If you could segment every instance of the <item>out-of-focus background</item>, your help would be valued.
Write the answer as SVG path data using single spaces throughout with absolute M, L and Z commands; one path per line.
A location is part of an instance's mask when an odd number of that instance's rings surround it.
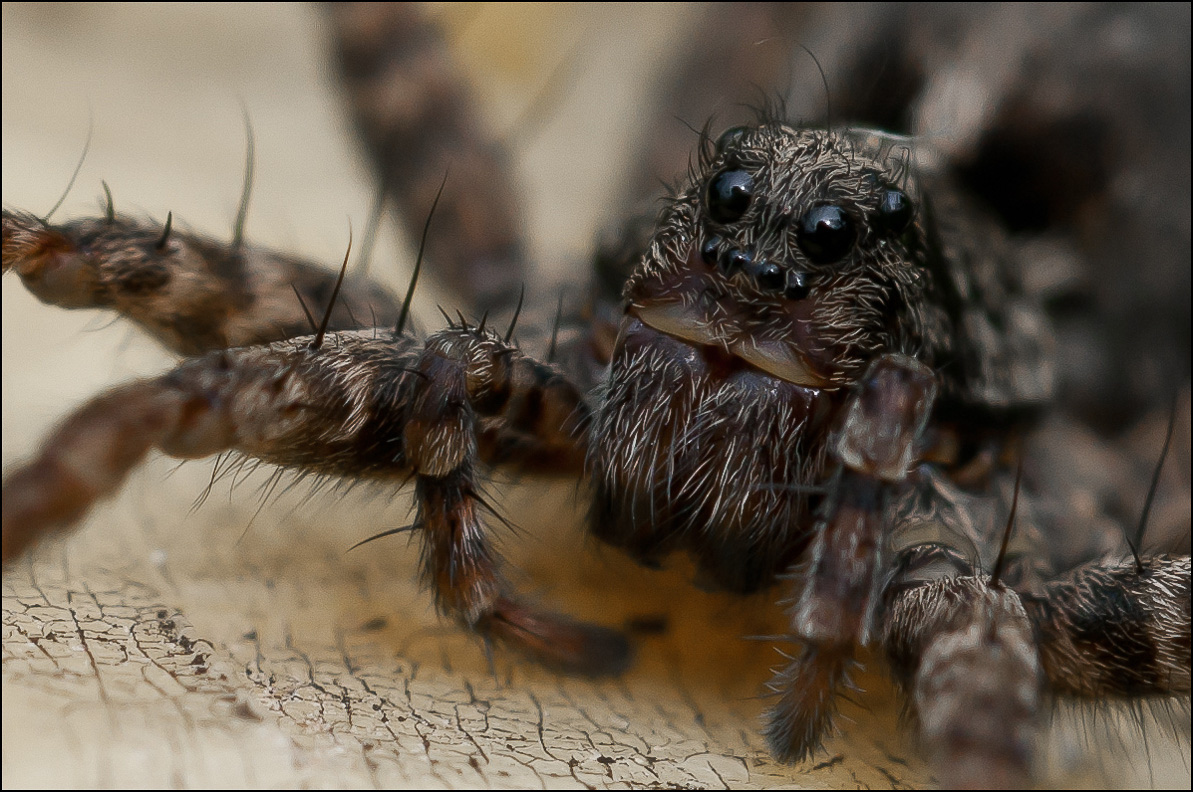
M 417 547 L 395 537 L 346 554 L 356 540 L 405 522 L 407 501 L 393 493 L 293 491 L 261 502 L 263 474 L 217 483 L 201 508 L 191 507 L 212 476 L 210 463 L 147 465 L 75 535 L 48 544 L 4 574 L 3 775 L 4 787 L 308 786 L 511 787 L 875 787 L 929 784 L 931 778 L 896 722 L 892 693 L 880 677 L 862 676 L 861 706 L 846 705 L 842 731 L 813 765 L 791 769 L 771 760 L 758 733 L 766 669 L 780 660 L 768 645 L 741 638 L 782 631 L 774 593 L 742 601 L 692 590 L 684 569 L 651 573 L 584 542 L 575 487 L 500 489 L 521 532 L 501 535 L 521 590 L 578 616 L 635 629 L 639 662 L 624 679 L 598 682 L 563 679 L 499 653 L 491 669 L 479 644 L 439 621 L 415 576 Z M 163 218 L 215 235 L 227 234 L 236 211 L 244 158 L 243 110 L 247 109 L 256 136 L 256 185 L 246 232 L 254 241 L 338 264 L 350 219 L 358 229 L 366 218 L 373 188 L 325 63 L 328 46 L 318 10 L 301 5 L 4 4 L 3 9 L 3 197 L 5 205 L 42 214 L 58 201 L 90 132 L 90 151 L 57 219 L 100 212 L 101 179 L 109 184 L 118 210 Z M 687 46 L 702 9 L 685 5 L 492 7 L 434 6 L 474 80 L 492 125 L 515 142 L 535 257 L 563 282 L 584 262 L 598 229 L 623 215 L 633 150 L 654 121 L 648 103 L 657 73 Z M 6 468 L 29 455 L 52 425 L 87 397 L 115 383 L 167 370 L 173 360 L 130 326 L 99 313 L 61 311 L 37 304 L 14 278 L 3 287 L 3 460 Z M 1104 784 L 1108 765 L 1123 784 L 1164 786 L 1187 783 L 1187 750 L 1153 729 L 1145 752 L 1132 735 L 1107 737 L 1087 720 L 1072 734 L 1054 733 L 1058 769 L 1070 783 Z M 371 272 L 401 290 L 412 256 L 402 240 L 386 232 Z M 427 283 L 415 310 L 424 327 L 437 326 L 435 305 L 451 299 Z M 678 119 L 669 132 L 686 148 L 695 137 Z

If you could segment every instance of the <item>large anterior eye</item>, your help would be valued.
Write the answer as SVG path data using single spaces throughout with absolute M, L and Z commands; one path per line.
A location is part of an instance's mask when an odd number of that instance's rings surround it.
M 730 223 L 739 220 L 745 213 L 750 204 L 753 192 L 752 176 L 744 170 L 734 169 L 727 169 L 719 172 L 709 181 L 706 202 L 709 214 L 714 221 L 720 223 Z
M 735 126 L 727 129 L 719 136 L 716 142 L 716 149 L 719 154 L 723 154 L 726 150 L 738 142 L 744 135 L 748 131 L 748 127 L 742 126 Z
M 829 264 L 840 260 L 851 251 L 857 235 L 853 222 L 848 215 L 841 207 L 831 204 L 820 204 L 809 209 L 799 221 L 798 230 L 798 239 L 800 247 L 812 262 L 820 264 Z

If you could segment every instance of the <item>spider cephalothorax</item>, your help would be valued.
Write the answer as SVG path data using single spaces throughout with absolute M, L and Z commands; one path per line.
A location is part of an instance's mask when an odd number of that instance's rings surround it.
M 868 363 L 880 353 L 913 354 L 930 366 L 955 356 L 958 343 L 933 280 L 948 274 L 931 270 L 927 227 L 917 211 L 919 188 L 906 167 L 906 151 L 872 135 L 796 129 L 774 121 L 730 129 L 705 147 L 689 181 L 663 211 L 646 254 L 625 285 L 625 315 L 593 433 L 591 464 L 597 488 L 594 531 L 647 561 L 672 548 L 692 551 L 709 581 L 742 592 L 765 586 L 797 559 L 811 539 L 810 506 L 826 472 L 826 433 Z

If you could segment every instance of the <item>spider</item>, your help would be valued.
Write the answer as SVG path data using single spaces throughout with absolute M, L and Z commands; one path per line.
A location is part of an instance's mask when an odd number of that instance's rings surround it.
M 820 650 L 806 650 L 777 681 L 782 694 L 769 734 L 777 753 L 801 756 L 818 743 L 819 703 L 812 714 L 783 713 L 810 705 L 791 700 L 800 691 L 833 691 L 832 684 L 808 684 L 808 674 L 840 678 L 849 662 L 848 650 L 872 629 L 869 612 L 888 607 L 888 624 L 924 625 L 924 618 L 898 616 L 906 596 L 880 605 L 877 584 L 889 591 L 923 592 L 937 585 L 928 580 L 945 568 L 944 580 L 981 580 L 973 561 L 949 547 L 923 544 L 904 547 L 895 563 L 877 560 L 887 548 L 883 516 L 915 495 L 936 506 L 949 482 L 925 475 L 932 483 L 908 491 L 897 483 L 907 478 L 912 445 L 918 457 L 933 449 L 935 470 L 974 469 L 994 482 L 1006 478 L 994 451 L 939 421 L 923 426 L 938 387 L 948 399 L 964 401 L 966 388 L 983 389 L 987 400 L 1007 399 L 1007 389 L 1028 389 L 1012 399 L 1030 404 L 1044 398 L 1034 349 L 1015 348 L 1006 365 L 1024 364 L 1032 373 L 997 382 L 1007 369 L 993 365 L 994 375 L 958 373 L 971 363 L 945 364 L 966 354 L 950 347 L 947 323 L 957 319 L 932 314 L 942 301 L 899 273 L 877 279 L 872 287 L 905 307 L 890 326 L 874 316 L 831 322 L 800 316 L 786 318 L 797 328 L 837 326 L 839 336 L 811 338 L 805 360 L 776 349 L 752 317 L 714 315 L 735 300 L 773 318 L 792 305 L 815 303 L 830 291 L 802 281 L 829 277 L 823 267 L 872 260 L 879 245 L 891 246 L 895 259 L 913 258 L 927 246 L 922 237 L 930 227 L 917 183 L 887 143 L 871 144 L 843 131 L 810 136 L 768 123 L 761 128 L 734 129 L 713 144 L 653 241 L 647 263 L 629 278 L 630 314 L 623 322 L 606 393 L 592 417 L 594 450 L 589 453 L 597 484 L 594 531 L 650 563 L 677 547 L 693 552 L 705 581 L 740 591 L 772 582 L 801 558 L 816 557 L 822 571 L 799 571 L 794 580 L 813 582 L 800 593 L 798 638 Z M 623 648 L 615 635 L 530 611 L 490 578 L 483 552 L 472 550 L 463 556 L 478 570 L 470 585 L 440 584 L 440 606 L 496 641 L 515 645 L 549 663 L 574 670 L 604 671 L 618 667 Z M 527 465 L 577 465 L 572 427 L 583 402 L 556 374 L 504 346 L 504 335 L 453 320 L 453 326 L 430 342 L 496 349 L 488 366 L 513 372 L 514 396 L 540 398 L 558 411 L 543 422 L 534 410 L 510 410 L 506 427 L 494 421 L 480 437 L 480 451 L 490 459 L 507 457 Z M 765 466 L 764 475 L 744 476 L 748 489 L 735 493 L 723 469 L 716 469 L 718 489 L 695 488 L 710 462 L 667 451 L 704 432 L 718 440 L 712 449 L 733 459 L 728 449 L 766 414 L 782 434 L 778 459 L 741 447 L 734 452 Z M 634 393 L 634 388 L 661 387 L 678 369 L 693 368 L 713 380 L 734 383 L 759 412 L 730 413 L 718 394 L 704 408 L 664 409 Z M 783 156 L 800 163 L 824 161 L 826 194 L 814 202 L 805 196 L 778 222 L 755 217 L 780 190 Z M 436 502 L 477 500 L 453 508 L 468 511 L 482 502 L 473 481 L 458 481 L 445 491 L 440 480 L 470 472 L 471 462 L 441 470 L 423 469 L 419 529 L 432 535 Z M 846 536 L 845 516 L 856 511 L 862 538 L 875 544 L 875 556 L 862 560 L 863 571 L 839 592 L 807 594 L 821 584 L 831 588 L 840 551 L 808 549 Z M 460 407 L 438 395 L 452 375 L 437 370 L 449 355 L 404 359 L 395 380 L 399 392 L 414 393 L 429 382 L 426 411 Z M 453 445 L 443 414 L 429 416 L 413 416 L 406 426 L 430 423 L 435 444 L 405 437 L 406 448 L 422 447 L 432 468 L 473 441 Z M 319 343 L 309 338 L 289 351 L 302 355 L 351 349 L 353 336 L 332 334 Z M 761 549 L 726 547 L 724 540 L 699 535 L 697 521 L 759 540 Z M 299 422 L 308 410 L 320 421 L 337 410 L 309 404 L 305 397 L 290 399 L 287 416 Z M 877 449 L 883 460 L 858 447 L 889 417 L 892 442 Z M 628 439 L 618 430 L 635 410 L 648 411 L 629 424 L 656 427 L 660 435 Z M 164 247 L 186 242 L 180 231 L 172 237 L 159 226 L 139 244 Z M 635 478 L 667 469 L 668 479 L 647 480 L 646 506 L 635 493 Z M 790 240 L 751 232 L 769 224 L 792 228 Z M 1001 617 L 980 616 L 978 605 L 972 618 L 992 623 L 987 638 L 994 642 Z M 697 422 L 690 428 L 659 418 L 670 414 L 691 415 Z M 685 272 L 703 283 L 699 299 L 689 298 Z M 310 468 L 325 464 L 319 448 L 300 458 Z M 1023 750 L 1021 741 L 984 746 L 1014 754 Z M 955 434 L 979 449 L 949 451 Z M 770 393 L 777 388 L 829 394 L 815 397 Z M 180 368 L 206 376 L 211 367 L 199 361 Z M 368 465 L 350 471 L 360 477 L 387 471 Z M 1010 645 L 1027 643 L 1020 614 L 1020 626 Z M 661 453 L 665 456 L 645 465 L 633 457 Z M 871 298 L 846 290 L 854 307 Z M 892 658 L 915 666 L 917 651 Z M 894 583 L 878 571 L 889 567 L 900 571 Z M 790 524 L 790 535 L 768 530 L 773 524 Z M 856 165 L 847 189 L 837 178 Z M 1029 671 L 1013 675 L 1009 687 L 1031 677 Z M 975 750 L 955 759 L 991 759 Z M 998 599 L 998 585 L 976 597 Z M 1023 768 L 998 754 L 1011 773 Z M 810 732 L 805 736 L 786 732 L 793 724 Z M 659 378 L 631 375 L 636 366 Z M 961 513 L 977 522 L 978 506 Z M 1032 321 L 1012 309 L 1010 320 Z M 194 344 L 194 332 L 174 336 Z M 714 314 L 692 317 L 711 305 Z M 414 352 L 399 342 L 399 355 Z M 809 271 L 786 264 L 793 258 Z M 802 398 L 803 412 L 790 412 Z M 908 356 L 877 354 L 880 349 Z

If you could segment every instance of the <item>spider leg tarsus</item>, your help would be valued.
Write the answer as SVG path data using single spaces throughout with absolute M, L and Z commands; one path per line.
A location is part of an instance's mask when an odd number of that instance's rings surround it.
M 825 497 L 805 573 L 794 576 L 798 597 L 789 612 L 794 634 L 804 648 L 774 680 L 781 693 L 778 704 L 768 712 L 767 740 L 774 753 L 784 761 L 805 761 L 832 731 L 837 697 L 848 685 L 848 671 L 854 664 L 855 647 L 868 641 L 880 597 L 886 500 L 908 475 L 914 447 L 923 431 L 936 398 L 936 375 L 920 361 L 902 355 L 888 354 L 877 357 L 855 387 L 842 412 L 829 445 L 837 467 L 831 494 Z

